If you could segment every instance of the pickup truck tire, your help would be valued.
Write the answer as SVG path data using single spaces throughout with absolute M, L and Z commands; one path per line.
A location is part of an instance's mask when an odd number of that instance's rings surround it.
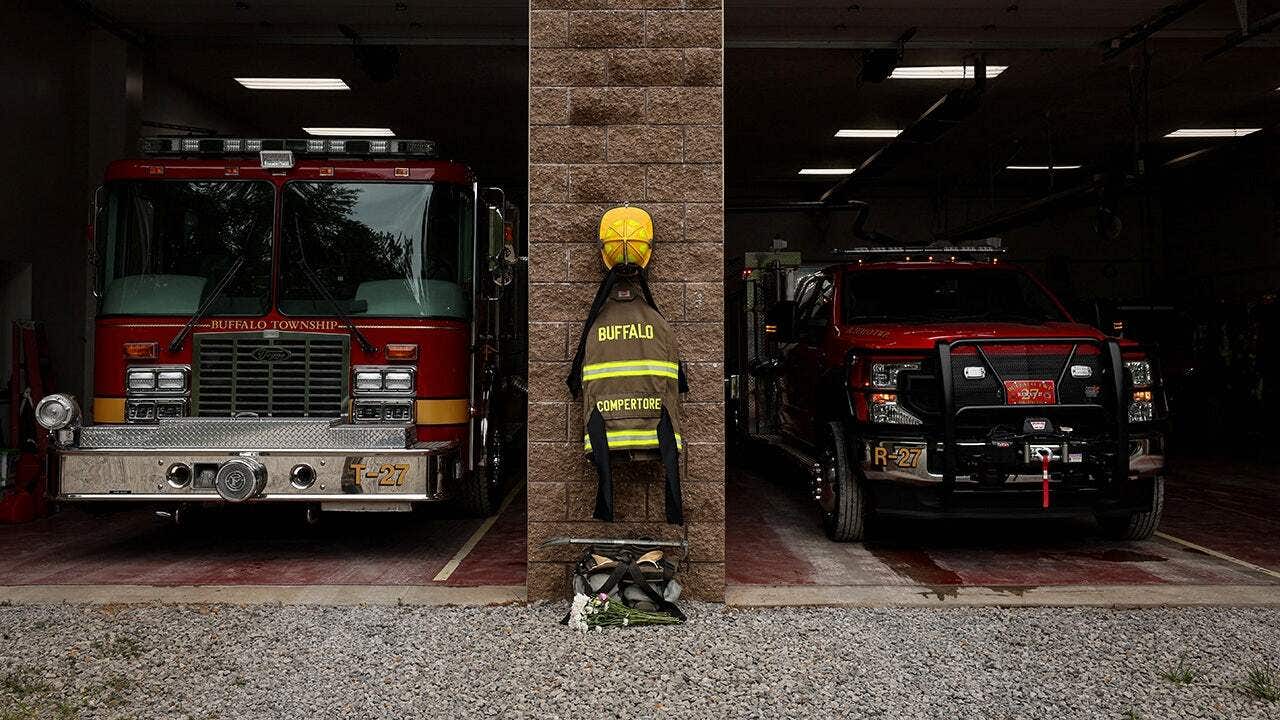
M 1107 537 L 1117 540 L 1145 540 L 1151 538 L 1158 527 L 1163 511 L 1165 482 L 1163 477 L 1155 477 L 1153 482 L 1151 510 L 1117 516 L 1107 516 L 1098 518 L 1100 528 Z
M 832 497 L 829 504 L 823 508 L 824 530 L 830 539 L 840 542 L 855 542 L 863 539 L 866 525 L 867 505 L 863 490 L 849 460 L 849 449 L 842 422 L 828 422 L 825 430 L 822 450 L 824 481 L 829 484 Z

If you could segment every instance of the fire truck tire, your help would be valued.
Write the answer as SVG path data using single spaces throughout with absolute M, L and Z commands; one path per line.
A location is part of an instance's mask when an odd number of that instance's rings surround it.
M 824 438 L 824 445 L 822 449 L 824 481 L 828 485 L 829 501 L 823 504 L 824 530 L 829 538 L 838 542 L 855 542 L 864 539 L 867 516 L 867 503 L 862 487 L 849 461 L 849 449 L 842 422 L 828 422 Z
M 486 456 L 484 467 L 464 476 L 459 501 L 463 508 L 468 514 L 479 517 L 489 517 L 496 513 L 502 500 L 506 460 L 504 444 L 492 435 L 485 452 Z
M 1158 527 L 1163 511 L 1165 482 L 1163 477 L 1156 477 L 1153 482 L 1151 510 L 1117 516 L 1099 517 L 1099 524 L 1102 531 L 1109 538 L 1119 540 L 1145 540 L 1151 538 Z

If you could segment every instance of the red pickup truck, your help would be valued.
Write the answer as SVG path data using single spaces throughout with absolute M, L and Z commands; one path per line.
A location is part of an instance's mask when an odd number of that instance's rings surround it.
M 1163 501 L 1163 421 L 1166 414 L 1157 367 L 1138 344 L 1110 337 L 1073 319 L 1058 300 L 1028 272 L 989 256 L 893 257 L 878 249 L 853 262 L 832 266 L 800 278 L 791 299 L 774 305 L 766 331 L 775 337 L 779 353 L 751 370 L 755 378 L 772 378 L 777 431 L 773 441 L 789 446 L 793 455 L 811 459 L 813 489 L 832 540 L 851 541 L 862 539 L 869 513 L 923 517 L 1095 516 L 1106 535 L 1124 539 L 1149 538 L 1159 522 Z

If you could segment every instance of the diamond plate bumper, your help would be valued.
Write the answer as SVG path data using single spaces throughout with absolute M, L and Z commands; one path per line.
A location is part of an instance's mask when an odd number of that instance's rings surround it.
M 267 476 L 262 488 L 250 501 L 297 501 L 331 503 L 396 503 L 445 500 L 460 467 L 457 442 L 413 442 L 411 426 L 354 425 L 331 420 L 244 418 L 236 419 L 187 418 L 150 425 L 103 425 L 80 428 L 76 443 L 58 448 L 54 467 L 60 501 L 97 500 L 191 502 L 224 500 L 215 480 L 219 468 L 231 458 L 248 457 L 262 464 Z M 298 482 L 294 471 L 304 465 L 314 479 L 306 483 Z M 177 483 L 170 469 L 176 466 L 185 469 L 185 478 Z

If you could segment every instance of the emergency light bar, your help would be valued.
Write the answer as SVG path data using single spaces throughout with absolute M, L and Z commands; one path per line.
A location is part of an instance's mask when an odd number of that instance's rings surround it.
M 980 246 L 948 246 L 898 247 L 859 247 L 833 250 L 835 254 L 856 256 L 871 255 L 890 255 L 894 256 L 903 255 L 933 256 L 940 255 L 980 255 L 1003 254 L 1007 251 L 1003 247 Z
M 223 137 L 156 136 L 140 138 L 139 150 L 145 155 L 218 155 L 255 155 L 264 151 L 288 151 L 298 155 L 334 155 L 418 157 L 433 158 L 439 157 L 436 141 L 416 139 L 325 138 L 293 139 L 266 139 Z

